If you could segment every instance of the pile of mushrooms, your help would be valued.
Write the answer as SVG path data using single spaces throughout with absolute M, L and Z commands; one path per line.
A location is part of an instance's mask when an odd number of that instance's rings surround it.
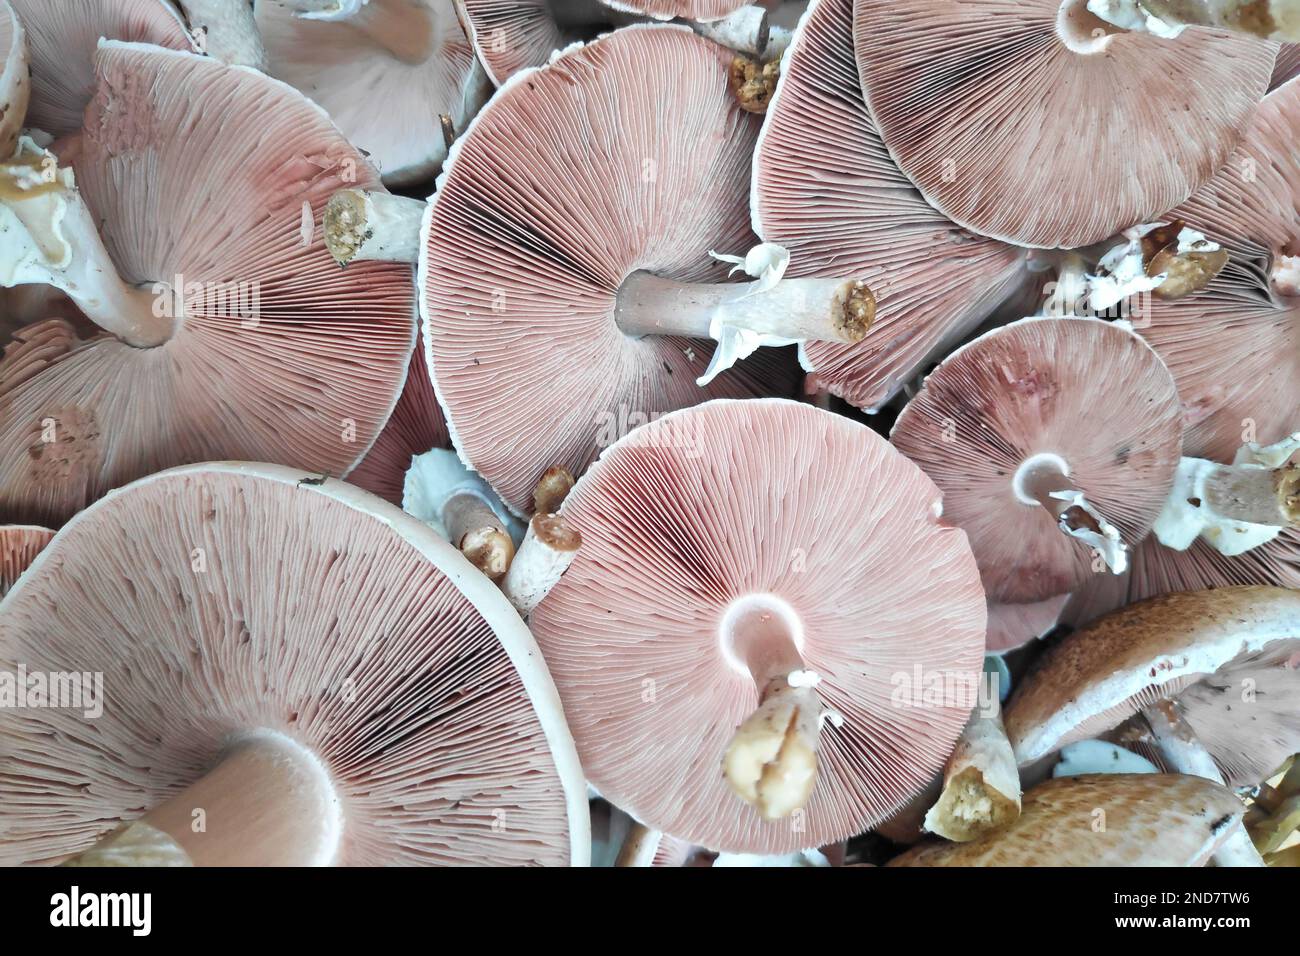
M 0 864 L 91 866 L 1300 866 L 1300 2 L 1117 0 L 258 0 L 0 0 Z

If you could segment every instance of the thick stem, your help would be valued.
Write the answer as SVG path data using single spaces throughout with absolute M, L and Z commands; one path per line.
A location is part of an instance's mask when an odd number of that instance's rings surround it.
M 765 114 L 775 92 L 780 75 L 781 61 L 777 59 L 764 62 L 755 57 L 738 54 L 732 59 L 728 72 L 728 81 L 731 92 L 737 103 L 744 111 L 756 114 Z
M 765 53 L 768 44 L 769 28 L 767 11 L 760 7 L 749 5 L 740 8 L 722 19 L 706 23 L 693 22 L 691 26 L 699 34 L 735 51 L 757 56 Z
M 662 831 L 651 829 L 640 823 L 634 822 L 619 852 L 615 865 L 617 867 L 651 867 L 663 837 Z
M 342 837 L 341 806 L 327 772 L 316 757 L 297 743 L 279 734 L 268 732 L 236 742 L 213 769 L 191 786 L 146 814 L 141 822 L 170 836 L 197 866 L 320 866 L 334 863 Z
M 164 300 L 153 292 L 124 284 L 98 233 L 93 217 L 78 192 L 70 169 L 59 169 L 52 154 L 38 149 L 25 139 L 21 154 L 0 168 L 0 203 L 9 215 L 10 227 L 0 231 L 0 246 L 5 262 L 0 268 L 0 283 L 7 287 L 28 284 L 45 284 L 63 291 L 88 319 L 127 344 L 136 347 L 153 347 L 170 339 L 176 322 L 168 313 L 173 310 L 157 308 Z
M 738 727 L 723 756 L 723 773 L 733 791 L 767 820 L 779 820 L 806 805 L 816 784 L 818 765 L 817 754 L 823 708 L 816 689 L 817 678 L 806 669 L 796 641 L 797 620 L 784 604 L 768 597 L 754 596 L 739 599 L 727 612 L 721 625 L 721 641 L 731 660 L 749 674 L 759 692 L 759 707 Z
M 715 322 L 740 327 L 761 334 L 798 341 L 815 340 L 852 343 L 862 340 L 874 316 L 875 300 L 865 283 L 840 279 L 784 279 L 767 291 L 745 295 L 745 286 L 728 283 L 684 283 L 638 271 L 626 278 L 616 296 L 615 321 L 624 333 L 635 336 L 650 334 L 708 338 Z
M 942 837 L 957 842 L 967 842 L 1010 825 L 1019 817 L 1021 808 L 1021 785 L 1016 760 L 995 699 L 990 706 L 976 708 L 945 766 L 943 790 L 939 800 L 926 815 L 924 828 Z
M 1044 453 L 1035 455 L 1022 463 L 1013 479 L 1013 490 L 1019 500 L 1026 505 L 1039 505 L 1051 515 L 1062 532 L 1080 540 L 1100 553 L 1108 568 L 1115 573 L 1122 573 L 1127 567 L 1127 550 L 1116 528 L 1087 501 L 1083 493 L 1070 480 L 1068 463 L 1058 456 Z
M 1300 43 L 1300 0 L 1091 0 L 1088 8 L 1108 21 L 1129 29 L 1144 30 L 1165 35 L 1184 26 L 1203 26 L 1234 31 L 1270 40 Z
M 66 867 L 184 867 L 194 865 L 178 843 L 167 834 L 142 822 L 137 821 L 119 828 L 100 841 L 96 846 L 60 864 Z
M 569 470 L 562 466 L 553 466 L 544 472 L 535 489 L 533 496 L 534 513 L 548 515 L 557 513 L 575 483 L 575 478 Z
M 1153 739 L 1162 756 L 1174 772 L 1202 777 L 1226 786 L 1226 781 L 1211 756 L 1200 743 L 1191 727 L 1186 723 L 1173 700 L 1162 700 L 1144 709 L 1143 714 L 1152 731 Z M 1227 867 L 1261 867 L 1265 865 L 1243 825 L 1238 824 L 1214 855 L 1215 865 Z
M 581 535 L 560 516 L 537 514 L 531 521 L 524 539 L 501 585 L 502 591 L 524 618 L 543 600 L 573 562 L 582 543 Z
M 392 195 L 386 192 L 345 189 L 332 194 L 323 215 L 325 244 L 334 259 L 342 265 L 358 260 L 370 260 L 413 263 L 418 262 L 421 228 L 428 203 L 421 200 Z
M 302 18 L 345 23 L 361 32 L 397 59 L 410 64 L 424 63 L 433 52 L 435 32 L 429 9 L 414 0 L 278 0 L 285 6 Z
M 267 55 L 248 0 L 178 0 L 185 13 L 199 51 L 227 64 L 248 66 L 266 72 L 268 65 Z
M 1300 525 L 1300 465 L 1291 463 L 1274 469 L 1223 465 L 1214 465 L 1204 477 L 1205 503 L 1214 513 L 1229 520 L 1271 526 L 1286 527 Z
M 514 555 L 514 545 L 508 531 L 489 505 L 478 495 L 472 492 L 460 492 L 450 496 L 443 506 L 442 519 L 450 540 L 476 567 L 492 580 L 499 580 L 507 573 Z

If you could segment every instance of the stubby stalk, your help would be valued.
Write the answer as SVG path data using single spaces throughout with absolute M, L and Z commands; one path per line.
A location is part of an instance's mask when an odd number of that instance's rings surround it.
M 582 543 L 581 534 L 558 515 L 538 514 L 533 517 L 515 558 L 501 585 L 502 590 L 522 617 L 526 618 L 558 582 L 574 561 Z
M 179 0 L 190 26 L 197 50 L 224 63 L 247 66 L 266 72 L 268 67 L 268 61 L 263 43 L 253 15 L 252 6 L 245 0 Z
M 403 63 L 416 64 L 425 62 L 433 52 L 434 28 L 429 9 L 414 0 L 277 0 L 301 18 L 344 23 L 362 33 Z
M 927 830 L 955 842 L 967 842 L 1010 825 L 1019 817 L 1021 806 L 1020 778 L 1016 760 L 1001 719 L 1000 707 L 996 699 L 975 709 L 945 766 L 943 789 L 938 801 L 926 815 L 924 825 Z
M 1174 701 L 1162 700 L 1144 709 L 1143 714 L 1152 731 L 1153 740 L 1163 758 L 1174 772 L 1202 777 L 1226 786 L 1226 782 L 1213 759 L 1200 743 L 1192 729 L 1183 718 Z M 1237 867 L 1261 867 L 1265 865 L 1243 825 L 1234 825 L 1233 831 L 1214 854 L 1215 865 Z
M 448 533 L 448 538 L 481 572 L 494 581 L 501 579 L 508 571 L 515 552 L 513 541 L 503 523 L 484 499 L 474 492 L 466 491 L 451 495 L 443 505 L 442 522 Z
M 1018 500 L 1027 505 L 1039 505 L 1053 517 L 1062 532 L 1081 541 L 1098 551 L 1109 569 L 1116 574 L 1123 573 L 1128 566 L 1127 547 L 1122 541 L 1118 530 L 1093 506 L 1070 480 L 1068 463 L 1054 454 L 1037 454 L 1022 463 L 1013 480 L 1013 488 Z
M 737 103 L 744 111 L 757 114 L 765 114 L 776 89 L 780 74 L 780 60 L 761 61 L 756 58 L 744 55 L 733 56 L 728 72 L 729 88 Z
M 193 862 L 179 844 L 165 832 L 138 821 L 119 828 L 100 841 L 96 846 L 60 864 L 65 867 L 182 867 L 193 866 Z
M 0 250 L 0 284 L 9 287 L 27 284 L 51 285 L 66 294 L 88 319 L 129 345 L 142 348 L 160 345 L 173 335 L 175 320 L 158 307 L 158 296 L 149 290 L 136 288 L 123 282 L 99 235 L 93 217 L 76 189 L 72 169 L 59 167 L 57 158 L 24 136 L 17 154 L 0 168 Z
M 1300 0 L 1089 0 L 1088 9 L 1100 18 L 1124 29 L 1172 37 L 1188 26 L 1201 26 L 1229 30 L 1275 41 L 1300 42 Z
M 557 513 L 575 483 L 575 478 L 569 470 L 562 466 L 552 466 L 543 475 L 536 486 L 533 497 L 535 513 L 546 515 Z
M 342 838 L 342 807 L 326 770 L 314 755 L 284 735 L 268 732 L 236 741 L 213 769 L 198 781 L 146 814 L 141 822 L 168 835 L 196 866 L 319 866 L 334 863 Z
M 427 206 L 424 201 L 393 195 L 383 191 L 345 189 L 337 192 L 328 201 L 323 215 L 325 244 L 334 259 L 342 266 L 357 260 L 368 260 L 415 263 L 419 257 L 421 227 Z

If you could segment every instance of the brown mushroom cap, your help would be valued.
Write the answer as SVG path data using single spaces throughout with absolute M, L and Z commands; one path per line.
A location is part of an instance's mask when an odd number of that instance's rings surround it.
M 518 514 L 528 513 L 535 485 L 548 467 L 561 464 L 576 475 L 618 436 L 669 411 L 718 397 L 735 398 L 794 391 L 779 356 L 760 353 L 701 388 L 695 382 L 709 364 L 712 342 L 663 335 L 629 336 L 614 321 L 618 290 L 626 277 L 641 270 L 680 281 L 722 281 L 727 268 L 709 258 L 709 251 L 745 251 L 754 244 L 747 216 L 749 165 L 759 120 L 739 109 L 726 84 L 730 52 L 678 25 L 635 25 L 566 51 L 542 69 L 517 74 L 502 88 L 452 149 L 426 222 L 420 267 L 421 311 L 431 373 L 456 446 L 464 458 Z
M 278 466 L 225 463 L 175 468 L 111 493 L 67 523 L 0 605 L 0 670 L 102 674 L 102 714 L 61 707 L 0 709 L 0 863 L 56 862 L 190 786 L 249 734 L 273 734 L 310 752 L 324 766 L 342 813 L 342 837 L 333 862 L 349 865 L 585 863 L 590 847 L 585 784 L 557 696 L 532 637 L 500 591 L 424 524 L 370 494 L 334 480 L 315 485 L 303 472 Z M 206 831 L 216 840 L 229 825 L 212 812 Z
M 968 233 L 934 210 L 893 162 L 865 105 L 853 50 L 853 0 L 813 0 L 800 22 L 782 63 L 782 77 L 766 115 L 753 160 L 752 205 L 754 231 L 766 241 L 782 244 L 791 254 L 790 276 L 862 276 L 870 285 L 878 306 L 865 338 L 854 345 L 809 341 L 802 346 L 801 358 L 826 389 L 856 406 L 875 410 L 897 392 L 933 356 L 966 336 L 1003 301 L 1033 281 L 1025 268 L 1025 250 Z
M 967 843 L 925 842 L 891 861 L 888 866 L 1202 866 L 1244 816 L 1245 806 L 1228 788 L 1198 777 L 1161 774 L 1101 774 L 1047 780 L 1024 794 L 1021 816 L 1007 828 Z
M 167 0 L 9 0 L 26 28 L 31 60 L 32 82 L 31 100 L 25 124 L 59 137 L 80 131 L 83 111 L 96 90 L 94 59 L 100 38 L 154 44 L 181 51 L 191 50 L 190 38 L 183 21 Z
M 400 391 L 415 334 L 414 293 L 408 265 L 363 262 L 340 271 L 315 230 L 304 245 L 304 217 L 313 225 L 331 194 L 347 183 L 379 189 L 378 176 L 321 111 L 293 89 L 254 71 L 159 47 L 106 41 L 98 53 L 99 88 L 87 111 L 74 165 L 78 187 L 122 279 L 172 302 L 178 277 L 185 283 L 183 317 L 169 340 L 154 348 L 134 348 L 107 334 L 82 341 L 32 376 L 0 391 L 0 520 L 58 524 L 113 487 L 174 464 L 235 456 L 288 463 L 320 473 L 344 474 L 363 456 L 388 418 Z
M 1182 696 L 1188 688 L 1204 684 L 1233 692 L 1242 706 L 1233 706 L 1233 733 L 1192 724 L 1208 750 L 1225 769 L 1243 763 L 1278 764 L 1298 747 L 1300 719 L 1268 729 L 1272 707 L 1253 707 L 1243 691 L 1265 679 L 1276 694 L 1275 680 L 1291 688 L 1277 696 L 1284 711 L 1300 687 L 1300 591 L 1273 587 L 1245 586 L 1159 596 L 1121 609 L 1068 636 L 1041 658 L 1034 672 L 1019 683 L 1006 706 L 1005 725 L 1020 765 L 1028 765 L 1072 742 L 1107 732 L 1155 701 Z M 1272 751 L 1288 736 L 1292 741 L 1279 757 L 1242 758 L 1247 751 Z
M 0 526 L 0 599 L 4 596 L 54 535 L 51 530 L 34 526 Z
M 1146 33 L 1121 32 L 1094 41 L 1091 30 L 1101 25 L 1080 0 L 893 0 L 855 3 L 854 46 L 867 101 L 893 157 L 931 203 L 956 222 L 983 235 L 1030 246 L 1076 247 L 1103 240 L 1125 227 L 1154 220 L 1203 185 L 1226 160 L 1268 85 L 1277 46 L 1253 38 L 1199 29 L 1187 30 L 1172 42 Z

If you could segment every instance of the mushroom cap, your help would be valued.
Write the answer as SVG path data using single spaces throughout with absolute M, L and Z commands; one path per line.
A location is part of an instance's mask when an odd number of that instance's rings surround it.
M 1272 77 L 1270 83 L 1270 90 L 1276 89 L 1295 77 L 1300 75 L 1300 44 L 1288 44 L 1282 44 L 1276 60 Z
M 490 84 L 459 21 L 453 0 L 403 0 L 424 10 L 432 27 L 431 50 L 422 62 L 407 64 L 349 22 L 302 18 L 276 0 L 256 0 L 256 21 L 265 45 L 272 75 L 299 89 L 326 110 L 350 142 L 363 149 L 390 186 L 410 185 L 435 176 L 448 153 L 439 115 L 449 115 L 457 132 L 463 129 L 490 94 Z
M 31 61 L 32 91 L 25 125 L 46 131 L 57 138 L 81 131 L 83 112 L 96 90 L 95 57 L 100 38 L 153 44 L 180 51 L 191 50 L 191 41 L 184 23 L 168 1 L 158 0 L 9 0 L 26 28 Z
M 1062 594 L 1041 601 L 1028 603 L 1003 603 L 992 601 L 988 602 L 988 624 L 986 636 L 986 650 L 991 653 L 1001 653 L 1015 649 L 1044 636 L 1054 628 L 1070 598 L 1070 594 Z
M 585 784 L 554 687 L 525 625 L 497 588 L 427 527 L 382 500 L 338 481 L 305 485 L 303 472 L 278 466 L 220 463 L 176 468 L 113 492 L 69 522 L 0 605 L 0 664 L 24 663 L 29 671 L 102 673 L 103 713 L 96 721 L 61 708 L 0 709 L 0 860 L 7 864 L 55 862 L 198 780 L 238 735 L 263 730 L 283 734 L 309 750 L 326 766 L 345 812 L 339 863 L 358 864 L 584 863 L 591 847 Z
M 52 530 L 35 526 L 8 525 L 0 527 L 0 599 L 8 592 L 26 569 L 55 534 Z
M 739 108 L 727 85 L 730 52 L 680 26 L 637 25 L 569 49 L 544 68 L 518 73 L 502 87 L 453 148 L 425 222 L 420 278 L 424 338 L 435 387 L 458 451 L 516 513 L 528 513 L 535 484 L 547 468 L 561 464 L 576 475 L 619 435 L 666 412 L 713 398 L 794 392 L 794 382 L 779 354 L 767 349 L 702 388 L 695 384 L 711 358 L 713 343 L 668 336 L 629 337 L 614 322 L 615 298 L 622 281 L 637 269 L 684 281 L 723 281 L 727 268 L 709 257 L 709 251 L 744 251 L 754 244 L 747 217 L 749 166 L 758 120 Z
M 545 65 L 554 51 L 564 47 L 569 40 L 555 19 L 549 0 L 455 0 L 456 9 L 467 36 L 490 81 L 499 87 L 517 72 Z
M 406 476 L 414 456 L 447 446 L 450 440 L 445 420 L 434 393 L 423 348 L 415 348 L 404 386 L 391 415 L 367 455 L 348 475 L 349 482 L 371 492 L 400 507 L 402 503 Z
M 945 517 L 967 531 L 991 601 L 1038 602 L 1081 587 L 1094 574 L 1092 550 L 1062 532 L 1046 508 L 1024 504 L 1017 496 L 1012 483 L 1020 464 L 1037 454 L 1054 454 L 1069 463 L 1071 481 L 1118 530 L 1130 546 L 1146 536 L 1164 504 L 1181 454 L 1181 417 L 1177 391 L 1166 367 L 1141 338 L 1118 324 L 1084 318 L 1029 318 L 990 332 L 952 354 L 927 379 L 923 388 L 898 417 L 890 440 L 925 470 L 944 492 Z
M 1300 83 L 1289 83 L 1264 98 L 1231 160 L 1203 189 L 1164 219 L 1181 219 L 1230 251 L 1230 261 L 1205 290 L 1175 302 L 1154 299 L 1139 329 L 1166 362 L 1175 377 L 1184 406 L 1186 425 L 1185 453 L 1228 463 L 1243 442 L 1243 432 L 1252 426 L 1258 443 L 1269 445 L 1300 428 L 1300 297 L 1278 295 L 1271 287 L 1268 270 L 1276 253 L 1300 254 L 1300 120 Z
M 857 406 L 874 410 L 890 399 L 932 356 L 944 352 L 971 332 L 998 304 L 1029 283 L 1024 250 L 970 234 L 934 210 L 893 162 L 865 105 L 854 57 L 852 0 L 813 0 L 802 18 L 783 60 L 781 81 L 768 108 L 755 153 L 751 194 L 754 231 L 765 240 L 782 245 L 791 252 L 790 276 L 852 276 L 865 278 L 875 295 L 878 309 L 864 340 L 852 345 L 810 341 L 801 348 L 801 359 L 829 391 Z
M 614 10 L 643 15 L 659 20 L 681 18 L 699 22 L 712 22 L 723 18 L 748 4 L 751 0 L 599 0 L 603 5 Z
M 869 428 L 799 402 L 768 400 L 711 402 L 644 426 L 608 449 L 568 495 L 561 512 L 585 541 L 573 565 L 529 619 L 564 701 L 588 778 L 604 796 L 646 824 L 712 850 L 779 855 L 848 838 L 891 815 L 939 769 L 969 716 L 972 700 L 929 700 L 919 707 L 898 688 L 926 674 L 978 681 L 982 661 L 986 605 L 964 533 L 939 521 L 939 492 L 925 476 Z M 731 664 L 720 631 L 733 602 L 750 595 L 771 595 L 787 604 L 801 624 L 803 662 L 820 677 L 820 699 L 846 718 L 842 727 L 827 723 L 821 734 L 818 783 L 797 821 L 766 822 L 730 790 L 718 768 L 729 739 L 759 701 L 750 673 Z
M 1245 586 L 1158 596 L 1116 611 L 1067 637 L 1041 657 L 1033 673 L 1019 683 L 1005 708 L 1004 723 L 1020 765 L 1028 765 L 1074 741 L 1093 737 L 1113 728 L 1157 700 L 1180 697 L 1188 687 L 1216 674 L 1232 676 L 1279 666 L 1295 675 L 1300 646 L 1300 591 L 1271 587 Z M 1242 706 L 1236 719 L 1238 748 L 1263 734 L 1255 711 Z M 1212 756 L 1222 759 L 1223 750 L 1210 749 L 1222 741 L 1203 741 Z M 1294 692 L 1284 699 L 1293 706 Z
M 1024 794 L 1020 817 L 1007 828 L 967 843 L 927 842 L 890 861 L 889 866 L 1202 866 L 1244 816 L 1245 806 L 1230 790 L 1209 780 L 1190 776 L 1162 774 L 1102 774 L 1057 778 L 1046 781 Z
M 333 475 L 345 474 L 366 452 L 383 426 L 400 392 L 415 333 L 414 291 L 408 265 L 360 262 L 340 271 L 317 233 L 306 247 L 301 236 L 304 205 L 316 222 L 330 194 L 347 184 L 378 189 L 378 176 L 317 108 L 291 88 L 254 71 L 155 47 L 106 41 L 98 54 L 99 90 L 88 108 L 75 170 L 80 192 L 124 281 L 152 287 L 166 299 L 179 276 L 188 287 L 185 317 L 170 340 L 155 348 L 137 350 L 106 334 L 80 343 L 32 377 L 0 394 L 0 520 L 58 524 L 111 488 L 175 464 L 236 456 L 278 462 Z
M 894 159 L 937 210 L 980 234 L 1027 246 L 1076 247 L 1099 241 L 1130 225 L 1150 221 L 1187 198 L 1226 161 L 1253 109 L 1265 92 L 1278 48 L 1255 38 L 1199 29 L 1186 30 L 1174 42 L 1146 33 L 1123 32 L 1109 37 L 1099 53 L 1076 53 L 1057 35 L 1063 0 L 898 0 L 855 4 L 854 33 L 856 55 L 867 102 Z

